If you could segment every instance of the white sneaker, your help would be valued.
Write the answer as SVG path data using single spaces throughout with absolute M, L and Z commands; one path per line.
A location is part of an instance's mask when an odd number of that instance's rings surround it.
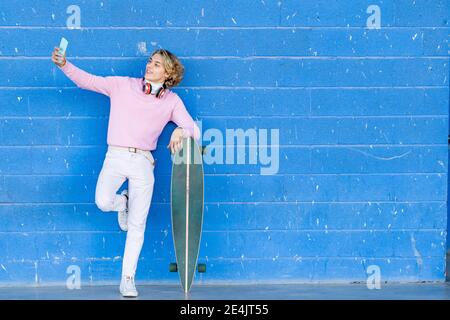
M 123 297 L 137 297 L 138 295 L 138 293 L 135 286 L 134 277 L 124 276 L 123 276 L 121 281 L 120 288 L 120 293 L 121 293 Z
M 127 201 L 125 210 L 121 211 L 118 212 L 118 222 L 121 229 L 121 230 L 126 231 L 128 230 L 128 226 L 127 222 L 128 218 L 128 190 L 123 190 L 121 194 L 122 195 L 126 197 Z

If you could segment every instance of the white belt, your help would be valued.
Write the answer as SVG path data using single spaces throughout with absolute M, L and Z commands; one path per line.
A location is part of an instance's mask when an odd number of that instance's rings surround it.
M 107 150 L 125 151 L 133 153 L 138 153 L 143 155 L 148 159 L 149 159 L 152 165 L 155 166 L 155 161 L 150 151 L 148 151 L 132 147 L 128 147 L 114 146 L 109 145 Z

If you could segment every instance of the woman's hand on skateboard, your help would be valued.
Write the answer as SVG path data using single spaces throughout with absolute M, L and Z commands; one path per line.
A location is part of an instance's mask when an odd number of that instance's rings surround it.
M 54 63 L 60 67 L 63 67 L 66 63 L 66 54 L 62 55 L 60 52 L 60 48 L 59 47 L 55 47 L 53 52 L 52 55 L 52 60 Z
M 183 133 L 183 129 L 181 128 L 176 128 L 173 132 L 171 137 L 169 145 L 168 144 L 167 148 L 170 148 L 172 154 L 176 153 L 177 152 L 182 149 L 182 143 Z

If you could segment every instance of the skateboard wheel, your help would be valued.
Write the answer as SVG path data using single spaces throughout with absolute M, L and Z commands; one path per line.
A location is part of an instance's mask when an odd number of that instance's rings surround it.
M 178 271 L 177 264 L 175 263 L 170 263 L 169 267 L 169 271 L 172 272 L 176 272 Z
M 206 271 L 206 264 L 198 264 L 197 268 L 199 273 L 205 273 Z

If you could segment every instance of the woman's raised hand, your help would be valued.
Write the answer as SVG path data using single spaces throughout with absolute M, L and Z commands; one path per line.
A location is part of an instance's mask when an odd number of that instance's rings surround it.
M 55 47 L 53 52 L 52 55 L 52 60 L 54 63 L 60 67 L 63 67 L 66 63 L 66 54 L 62 55 L 61 55 L 59 47 Z

